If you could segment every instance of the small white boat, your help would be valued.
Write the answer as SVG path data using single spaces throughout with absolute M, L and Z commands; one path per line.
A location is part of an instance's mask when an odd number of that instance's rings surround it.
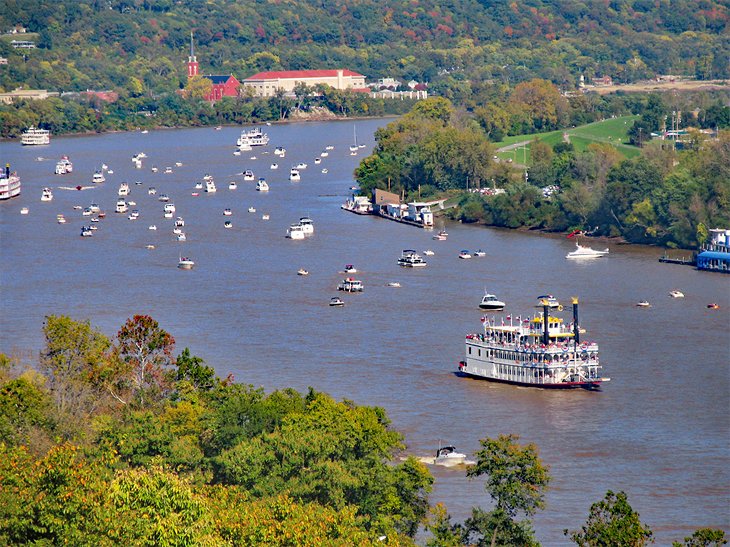
M 465 464 L 467 456 L 465 454 L 457 452 L 454 446 L 439 447 L 436 453 L 433 463 L 434 465 L 451 466 Z
M 148 190 L 148 194 L 150 195 L 154 195 L 158 192 L 157 191 L 155 187 L 149 187 Z
M 199 182 L 201 181 L 197 182 L 196 183 L 194 187 L 197 190 L 203 189 L 203 182 Z
M 396 288 L 400 288 L 401 286 L 402 285 L 398 282 L 390 282 L 385 286 Z
M 472 257 L 471 253 L 467 250 L 463 250 L 459 253 L 458 257 L 461 259 L 471 259 Z
M 251 205 L 248 209 L 249 214 L 250 213 L 254 213 L 256 212 L 256 208 L 252 206 Z
M 82 212 L 82 216 L 90 216 L 92 215 L 92 211 L 91 209 L 87 207 L 88 208 L 84 208 Z M 26 212 L 24 213 L 23 212 L 22 208 L 21 210 L 21 214 L 28 214 L 27 213 L 27 208 L 24 208 Z
M 173 230 L 173 234 L 178 235 L 182 233 L 184 233 L 183 232 L 182 228 L 178 227 L 175 227 Z
M 479 305 L 479 308 L 486 311 L 500 311 L 504 309 L 505 303 L 501 301 L 493 294 L 485 293 Z
M 173 203 L 169 202 L 167 203 L 165 203 L 163 210 L 165 212 L 174 213 L 176 210 L 175 206 Z
M 332 297 L 329 303 L 329 306 L 334 307 L 339 307 L 344 306 L 344 302 L 341 298 L 337 297 Z
M 312 235 L 314 232 L 314 226 L 313 222 L 310 218 L 306 217 L 301 217 L 299 223 L 305 235 Z
M 327 174 L 328 173 L 328 169 L 324 168 L 320 171 L 324 174 Z
M 337 290 L 348 292 L 363 292 L 364 288 L 362 281 L 356 279 L 351 277 L 347 277 L 340 282 L 337 287 Z
M 334 148 L 334 146 L 332 145 L 327 145 L 325 148 L 325 150 L 330 151 L 328 150 L 333 150 Z
M 285 157 L 286 151 L 286 149 L 282 147 L 278 147 L 274 149 L 274 154 L 281 157 Z
M 235 181 L 231 181 L 230 183 L 229 181 L 228 189 L 231 190 L 236 190 L 237 188 L 237 184 Z
M 49 202 L 53 200 L 53 194 L 51 189 L 47 187 L 44 187 L 42 191 L 41 201 L 44 202 Z
M 303 170 L 307 168 L 308 166 L 306 163 L 302 162 L 300 162 L 294 167 L 299 170 Z
M 158 201 L 163 202 L 169 202 L 170 197 L 166 194 L 160 194 L 158 198 Z
M 351 264 L 346 264 L 344 268 L 343 273 L 357 273 L 357 269 Z
M 128 217 L 129 220 L 136 220 L 139 218 L 139 214 L 140 214 L 138 210 L 133 210 Z
M 646 308 L 651 307 L 651 305 L 648 301 L 644 300 L 637 302 L 636 305 L 638 307 L 642 307 Z
M 124 182 L 122 182 L 118 190 L 118 196 L 125 196 L 129 195 L 130 191 L 130 189 L 128 183 Z
M 684 298 L 685 295 L 680 291 L 678 290 L 673 290 L 669 292 L 669 295 L 673 298 Z
M 20 210 L 20 214 L 23 215 L 28 215 L 29 213 L 29 208 L 27 207 L 22 207 Z
M 63 214 L 58 214 L 57 217 L 57 223 L 61 224 L 65 224 L 67 221 Z
M 239 156 L 241 155 L 241 151 L 239 150 L 235 150 L 233 153 L 234 156 Z
M 179 167 L 182 166 L 182 162 L 175 162 L 175 166 Z
M 424 251 L 423 254 L 427 256 L 433 256 L 435 254 L 433 250 L 428 249 Z
M 155 249 L 155 245 L 151 244 L 147 244 L 145 247 L 146 249 L 151 250 Z
M 267 220 L 267 222 L 270 218 L 269 214 L 263 214 L 262 216 L 262 220 Z
M 278 169 L 278 165 L 277 163 L 273 163 L 270 165 L 270 169 L 272 170 L 276 170 Z
M 224 222 L 224 228 L 230 229 L 233 226 L 231 221 L 228 220 Z
M 82 226 L 80 234 L 81 237 L 92 237 L 93 235 L 93 231 L 90 226 Z
M 114 171 L 110 169 L 109 170 L 108 168 L 107 173 L 111 175 L 112 174 L 114 174 Z
M 305 276 L 309 275 L 309 271 L 303 268 L 299 268 L 301 269 L 297 270 L 297 275 L 301 276 Z
M 537 297 L 538 303 L 536 307 L 540 308 L 547 304 L 550 309 L 557 309 L 558 311 L 562 311 L 563 307 L 555 297 L 551 295 L 547 294 L 548 295 L 542 295 Z
M 150 225 L 149 227 L 148 225 L 148 230 L 157 230 L 157 226 L 155 225 Z
M 297 182 L 301 180 L 300 174 L 298 169 L 294 167 L 290 169 L 289 180 L 293 182 Z
M 117 213 L 126 213 L 128 210 L 128 205 L 124 198 L 120 197 L 117 201 L 115 209 L 116 214 Z
M 321 162 L 321 158 L 315 158 L 314 163 L 316 164 L 320 164 Z
M 177 267 L 181 269 L 185 269 L 189 270 L 193 268 L 195 266 L 195 262 L 191 259 L 187 257 L 184 257 L 180 256 L 179 259 L 178 265 Z
M 178 216 L 175 221 L 174 225 L 176 226 L 174 227 L 183 227 L 185 226 L 185 222 L 183 218 L 184 217 Z
M 91 203 L 88 208 L 92 213 L 98 213 L 100 212 L 100 208 L 98 204 L 95 203 Z
M 154 165 L 151 169 L 151 170 L 153 173 L 157 173 L 158 172 L 158 168 L 155 166 Z
M 249 170 L 246 170 L 243 175 L 243 180 L 249 182 L 254 181 L 255 177 L 253 171 Z
M 149 131 L 145 129 L 146 130 L 142 130 L 141 133 L 142 134 L 148 134 L 149 132 Z
M 270 191 L 269 190 L 269 186 L 265 179 L 261 178 L 260 178 L 257 183 L 256 188 L 257 191 L 266 192 Z
M 100 219 L 97 217 L 92 217 L 89 222 L 96 223 L 100 222 Z
M 609 249 L 607 248 L 603 250 L 596 250 L 589 247 L 585 247 L 580 245 L 581 244 L 576 243 L 576 250 L 573 251 L 567 254 L 565 258 L 568 259 L 591 259 L 603 257 L 609 254 Z
M 480 249 L 477 249 L 473 254 L 474 257 L 484 257 L 486 256 L 486 252 Z
M 184 232 L 180 232 L 182 233 L 177 234 L 177 240 L 182 242 L 186 241 L 186 235 Z
M 173 217 L 173 212 L 171 211 L 166 211 L 163 216 L 167 219 Z
M 293 240 L 301 240 L 305 239 L 305 233 L 302 226 L 298 224 L 292 224 L 287 230 L 286 237 Z
M 442 230 L 432 237 L 433 240 L 443 241 L 447 239 L 448 235 L 445 230 Z
M 101 183 L 105 182 L 105 178 L 102 172 L 101 171 L 97 171 L 93 174 L 92 179 L 92 183 Z
M 330 152 L 324 151 L 320 153 L 320 157 L 328 157 L 329 153 Z
M 232 210 L 230 208 L 226 208 L 225 210 L 224 208 L 223 215 L 226 216 L 231 216 L 232 214 Z
M 172 174 L 173 172 L 172 168 L 168 166 L 167 168 L 166 166 L 164 173 L 167 174 Z

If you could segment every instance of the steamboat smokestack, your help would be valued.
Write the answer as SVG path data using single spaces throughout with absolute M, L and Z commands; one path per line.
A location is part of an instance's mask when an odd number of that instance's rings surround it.
M 543 344 L 548 345 L 549 343 L 549 304 L 546 298 L 542 300 L 543 307 L 543 329 L 544 327 L 543 336 Z
M 573 315 L 573 319 L 574 339 L 576 347 L 580 342 L 579 322 L 578 305 L 578 297 L 572 297 Z
M 5 170 L 5 174 L 7 179 L 8 178 L 9 180 L 10 174 L 10 163 L 6 163 Z

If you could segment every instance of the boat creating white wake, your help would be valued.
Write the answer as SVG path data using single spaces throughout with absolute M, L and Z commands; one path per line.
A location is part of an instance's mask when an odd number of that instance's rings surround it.
M 459 375 L 512 384 L 545 388 L 578 388 L 597 390 L 611 378 L 601 377 L 598 350 L 596 342 L 581 342 L 580 335 L 585 332 L 578 325 L 578 299 L 573 297 L 573 322 L 566 326 L 562 319 L 550 315 L 549 302 L 542 301 L 543 313 L 536 316 L 524 319 L 510 316 L 498 322 L 485 316 L 483 320 L 483 333 L 466 335 L 466 358 L 459 363 Z

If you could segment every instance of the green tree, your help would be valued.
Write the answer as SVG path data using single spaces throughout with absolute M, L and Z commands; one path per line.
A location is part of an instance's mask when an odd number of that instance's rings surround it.
M 491 535 L 491 545 L 495 546 L 499 537 L 500 544 L 523 541 L 530 538 L 529 518 L 517 523 L 515 519 L 520 515 L 531 516 L 544 507 L 544 495 L 550 480 L 548 468 L 540 460 L 536 446 L 532 444 L 522 446 L 517 443 L 519 437 L 515 435 L 500 435 L 495 439 L 488 438 L 479 441 L 483 448 L 476 453 L 477 463 L 468 469 L 467 476 L 472 478 L 486 476 L 485 489 L 494 501 L 495 509 L 489 513 L 478 515 L 481 524 L 472 529 L 485 538 Z
M 628 502 L 627 495 L 623 491 L 616 493 L 609 490 L 604 499 L 591 505 L 586 524 L 579 530 L 574 531 L 564 530 L 564 534 L 573 542 L 582 547 L 600 547 L 609 545 L 617 547 L 640 547 L 653 542 L 653 535 L 650 529 L 640 521 L 639 514 L 635 512 Z
M 728 543 L 723 530 L 709 528 L 697 529 L 690 537 L 685 537 L 683 543 L 677 542 L 673 542 L 672 547 L 720 547 Z

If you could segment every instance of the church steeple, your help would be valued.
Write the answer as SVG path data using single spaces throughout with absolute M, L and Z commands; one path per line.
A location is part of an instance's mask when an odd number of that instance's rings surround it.
M 190 53 L 188 63 L 188 78 L 198 75 L 198 63 L 194 52 L 193 37 L 193 33 L 191 30 L 190 37 Z

